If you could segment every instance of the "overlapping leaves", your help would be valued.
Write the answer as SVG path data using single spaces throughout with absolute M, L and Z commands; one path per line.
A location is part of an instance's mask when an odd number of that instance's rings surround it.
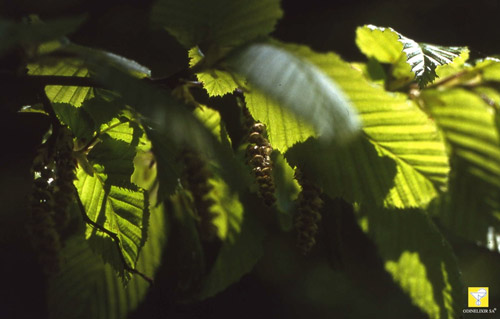
M 202 43 L 223 46 L 234 46 L 252 40 L 257 37 L 266 35 L 272 31 L 277 21 L 282 15 L 279 0 L 263 0 L 239 2 L 228 0 L 212 0 L 200 2 L 195 0 L 182 1 L 170 0 L 159 0 L 152 10 L 152 20 L 166 29 L 177 38 L 179 42 L 189 49 L 194 46 Z
M 135 276 L 124 286 L 111 265 L 103 263 L 101 258 L 93 252 L 81 234 L 77 234 L 66 241 L 63 256 L 65 263 L 60 273 L 49 282 L 48 297 L 49 318 L 65 318 L 92 319 L 96 318 L 119 319 L 126 317 L 130 312 L 134 310 L 145 297 L 150 285 L 142 278 Z M 159 266 L 166 243 L 168 230 L 162 205 L 152 211 L 147 241 L 142 249 L 136 266 L 151 278 L 155 278 L 155 273 Z
M 384 261 L 386 269 L 394 279 L 411 298 L 414 304 L 420 307 L 431 319 L 457 317 L 463 308 L 464 296 L 463 292 L 464 288 L 456 260 L 450 245 L 445 241 L 438 229 L 423 211 L 415 210 L 391 210 L 363 207 L 362 212 L 368 220 L 368 233 L 378 247 L 378 252 Z
M 460 58 L 461 53 L 468 50 L 466 47 L 448 47 L 433 45 L 425 43 L 419 43 L 402 35 L 391 28 L 385 28 L 368 25 L 363 27 L 358 28 L 356 34 L 356 42 L 361 51 L 369 57 L 373 57 L 382 63 L 396 64 L 400 62 L 402 55 L 406 55 L 405 62 L 410 65 L 412 71 L 418 84 L 422 87 L 431 82 L 437 77 L 436 68 L 440 66 L 452 63 L 455 59 Z
M 434 124 L 416 104 L 406 99 L 404 95 L 389 93 L 382 88 L 368 83 L 361 74 L 334 54 L 317 54 L 304 47 L 296 46 L 287 46 L 297 55 L 306 58 L 334 79 L 350 99 L 360 115 L 364 134 L 362 138 L 370 142 L 371 146 L 366 146 L 364 142 L 354 143 L 342 150 L 334 146 L 321 146 L 321 153 L 309 149 L 307 154 L 322 154 L 322 156 L 304 156 L 299 154 L 307 150 L 291 152 L 291 162 L 298 164 L 298 157 L 302 158 L 304 167 L 319 167 L 316 177 L 332 183 L 327 189 L 338 189 L 330 196 L 347 196 L 355 200 L 383 201 L 386 206 L 399 207 L 415 207 L 425 205 L 436 196 L 439 189 L 445 189 L 449 167 L 444 143 Z M 351 187 L 340 187 L 338 176 L 342 176 Z M 363 153 L 352 152 L 351 148 L 362 146 Z M 376 160 L 376 156 L 366 156 L 371 153 L 381 155 L 385 160 Z M 329 157 L 333 162 L 325 163 L 320 157 Z M 371 180 L 370 175 L 373 179 L 373 183 L 366 182 Z M 345 155 L 335 156 L 339 153 Z M 380 188 L 380 183 L 385 186 Z
M 243 75 L 251 85 L 309 123 L 319 135 L 328 140 L 335 138 L 339 140 L 350 138 L 359 131 L 359 120 L 355 111 L 342 91 L 331 78 L 327 77 L 324 73 L 306 60 L 296 56 L 278 45 L 267 43 L 256 43 L 243 48 L 232 56 L 227 62 L 230 69 L 239 74 Z M 260 106 L 266 110 L 267 105 Z
M 491 226 L 500 227 L 500 222 L 497 216 L 500 190 L 500 140 L 496 124 L 493 106 L 487 104 L 481 95 L 461 89 L 452 89 L 444 92 L 432 91 L 425 92 L 422 96 L 429 111 L 442 130 L 451 147 L 452 161 L 455 172 L 451 180 L 450 192 L 442 204 L 440 215 L 444 223 L 451 229 L 462 236 L 478 242 L 485 242 L 487 229 Z

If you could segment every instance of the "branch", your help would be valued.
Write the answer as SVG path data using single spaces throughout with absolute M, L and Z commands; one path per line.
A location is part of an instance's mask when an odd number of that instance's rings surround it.
M 26 80 L 36 85 L 43 86 L 51 85 L 72 86 L 88 87 L 101 88 L 105 87 L 91 78 L 87 77 L 67 76 L 48 76 L 34 75 L 30 75 L 26 76 Z

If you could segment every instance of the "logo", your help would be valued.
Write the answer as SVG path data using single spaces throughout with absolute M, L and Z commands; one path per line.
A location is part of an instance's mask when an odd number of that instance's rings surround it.
M 468 287 L 468 307 L 488 307 L 489 305 L 489 287 Z

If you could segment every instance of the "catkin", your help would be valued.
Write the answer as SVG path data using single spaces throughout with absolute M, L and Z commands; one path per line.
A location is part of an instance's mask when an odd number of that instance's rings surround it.
M 213 189 L 213 185 L 209 184 L 209 180 L 212 176 L 206 161 L 202 158 L 200 154 L 190 150 L 183 150 L 181 157 L 185 164 L 185 169 L 183 175 L 186 187 L 192 194 L 198 217 L 198 224 L 201 238 L 206 241 L 211 241 L 216 237 L 217 231 L 217 227 L 213 224 L 214 219 L 217 215 L 211 209 L 215 202 L 210 194 Z
M 60 268 L 61 260 L 59 253 L 61 249 L 61 234 L 65 229 L 69 220 L 68 207 L 74 198 L 74 191 L 73 182 L 76 177 L 75 172 L 76 165 L 73 155 L 73 141 L 71 133 L 67 127 L 58 127 L 56 131 L 47 142 L 40 146 L 32 166 L 32 172 L 35 177 L 30 201 L 31 211 L 31 218 L 28 226 L 34 248 L 38 254 L 40 263 L 47 274 L 57 273 Z
M 271 206 L 276 202 L 274 181 L 272 175 L 273 164 L 270 156 L 273 149 L 265 135 L 266 135 L 266 130 L 265 125 L 259 122 L 255 122 L 246 108 L 247 107 L 243 107 L 245 121 L 245 125 L 249 127 L 248 138 L 248 145 L 246 151 L 247 160 L 252 169 L 252 171 L 259 189 L 259 193 L 266 205 Z
M 321 220 L 321 216 L 320 212 L 323 205 L 323 202 L 321 198 L 321 190 L 315 185 L 297 168 L 295 176 L 302 188 L 302 190 L 299 194 L 298 201 L 298 211 L 296 215 L 294 224 L 297 232 L 297 245 L 298 247 L 304 255 L 308 253 L 316 243 L 316 236 L 318 232 L 318 224 Z
M 53 274 L 59 271 L 61 262 L 59 253 L 61 248 L 60 237 L 56 229 L 56 225 L 54 219 L 54 209 L 55 205 L 54 198 L 55 180 L 56 176 L 55 171 L 55 162 L 48 149 L 47 145 L 43 145 L 38 149 L 38 153 L 33 162 L 32 171 L 35 177 L 30 201 L 31 211 L 30 221 L 28 227 L 30 233 L 33 246 L 38 255 L 41 266 L 46 274 Z
M 73 155 L 73 140 L 71 132 L 65 127 L 61 127 L 58 133 L 57 140 L 57 145 L 55 157 L 55 162 L 57 170 L 55 201 L 54 217 L 57 230 L 61 233 L 67 226 L 70 218 L 69 217 L 68 207 L 75 198 L 73 182 L 76 178 L 75 169 L 76 171 L 76 161 Z

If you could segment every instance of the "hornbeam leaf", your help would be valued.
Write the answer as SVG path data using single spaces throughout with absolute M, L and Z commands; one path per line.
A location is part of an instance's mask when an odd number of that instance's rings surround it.
M 218 166 L 225 169 L 219 173 L 233 190 L 241 189 L 244 185 L 241 180 L 247 180 L 233 154 L 228 154 L 227 148 L 216 140 L 216 138 L 184 104 L 173 97 L 172 93 L 167 89 L 160 89 L 150 84 L 146 81 L 133 76 L 128 70 L 108 62 L 107 57 L 84 50 L 71 52 L 81 55 L 86 60 L 86 64 L 96 72 L 92 75 L 97 82 L 114 91 L 120 95 L 123 101 L 140 113 L 141 121 L 149 138 L 151 139 L 154 152 L 159 152 L 162 148 L 160 140 L 172 142 L 172 145 L 179 149 L 188 145 L 194 150 L 199 152 L 216 161 Z M 175 175 L 176 169 L 166 162 L 157 162 L 160 181 L 162 176 L 172 178 L 172 180 L 163 182 L 168 190 L 172 191 L 179 175 Z M 168 159 L 176 155 L 163 156 L 166 154 L 160 154 L 163 158 Z
M 449 165 L 444 142 L 435 125 L 415 103 L 408 101 L 404 95 L 386 92 L 381 87 L 372 85 L 363 77 L 362 73 L 354 69 L 334 54 L 318 54 L 305 47 L 289 45 L 287 49 L 310 61 L 334 79 L 350 99 L 360 115 L 365 138 L 373 145 L 380 156 L 394 160 L 397 172 L 393 186 L 386 195 L 383 187 L 377 190 L 375 184 L 371 185 L 365 181 L 364 174 L 357 175 L 358 170 L 364 171 L 374 164 L 374 157 L 367 157 L 365 153 L 354 152 L 342 161 L 337 160 L 339 166 L 335 172 L 351 177 L 348 185 L 352 185 L 353 193 L 347 194 L 350 199 L 373 199 L 374 194 L 381 195 L 386 206 L 401 208 L 423 206 L 435 197 L 439 190 L 444 190 L 447 184 Z M 335 173 L 328 177 L 331 171 L 326 168 L 333 164 L 324 163 L 323 169 L 319 169 L 317 178 L 328 179 L 336 179 Z M 377 178 L 384 186 L 393 182 L 390 174 L 380 174 L 384 179 Z M 336 150 L 325 147 L 327 152 L 333 154 Z M 318 154 L 318 149 L 310 154 Z M 346 191 L 352 188 L 347 186 Z
M 361 213 L 367 217 L 368 234 L 373 240 L 381 257 L 384 261 L 386 270 L 392 275 L 394 279 L 409 296 L 416 305 L 432 319 L 445 318 L 457 318 L 461 314 L 465 300 L 464 289 L 456 258 L 450 245 L 444 238 L 429 217 L 421 210 L 390 210 L 371 207 L 361 207 Z
M 356 44 L 363 54 L 369 58 L 373 58 L 382 63 L 396 64 L 399 60 L 402 54 L 403 46 L 401 42 L 399 42 L 399 34 L 390 28 L 382 28 L 371 25 L 367 25 L 362 27 L 358 27 L 356 30 Z
M 142 278 L 135 276 L 124 286 L 111 265 L 103 263 L 101 258 L 93 252 L 81 234 L 77 234 L 66 240 L 62 255 L 65 261 L 60 273 L 49 281 L 48 294 L 48 306 L 49 318 L 86 319 L 119 319 L 124 318 L 135 309 L 145 297 L 150 285 Z M 166 244 L 168 229 L 162 205 L 152 210 L 148 239 L 142 250 L 137 263 L 137 267 L 150 278 L 154 278 L 157 270 L 160 265 L 163 252 Z
M 285 156 L 292 166 L 298 166 L 320 186 L 326 194 L 333 198 L 342 197 L 351 202 L 369 203 L 382 206 L 386 201 L 396 202 L 391 198 L 398 196 L 398 188 L 392 194 L 388 193 L 394 186 L 394 180 L 397 173 L 396 163 L 386 156 L 379 156 L 375 147 L 363 137 L 360 137 L 343 147 L 336 145 L 326 145 L 312 138 L 303 143 L 299 143 L 288 150 Z M 411 194 L 407 197 L 399 196 L 404 200 L 403 205 L 410 205 L 408 199 Z M 402 195 L 409 190 L 403 189 Z
M 123 104 L 113 100 L 112 101 L 108 101 L 103 98 L 99 96 L 95 97 L 84 101 L 82 105 L 82 109 L 86 111 L 94 121 L 96 127 L 100 127 L 101 125 L 109 122 L 118 115 L 123 108 L 124 108 Z
M 450 193 L 442 200 L 438 213 L 443 223 L 456 234 L 475 242 L 484 243 L 488 227 L 500 228 L 500 219 L 498 214 L 500 206 L 500 145 L 500 136 L 496 126 L 494 109 L 477 94 L 461 89 L 450 89 L 443 91 L 424 91 L 422 97 L 425 105 L 436 122 L 442 130 L 451 148 L 451 155 L 452 168 L 455 173 L 450 180 Z
M 109 235 L 89 225 L 87 226 L 86 237 L 94 251 L 100 254 L 106 262 L 110 263 L 113 267 L 126 281 L 130 279 L 130 274 L 125 267 L 135 268 L 138 256 L 146 236 L 146 227 L 144 223 L 149 215 L 148 204 L 146 193 L 140 189 L 128 189 L 112 185 L 106 181 L 106 176 L 96 170 L 92 176 L 88 175 L 81 167 L 77 171 L 77 179 L 75 183 L 86 214 L 91 220 L 115 234 L 119 240 L 119 248 Z
M 28 24 L 4 19 L 0 19 L 0 55 L 4 53 L 5 51 L 18 44 L 25 45 L 36 45 L 51 40 L 59 38 L 76 30 L 79 25 L 84 21 L 84 17 L 63 18 L 50 20 L 43 22 L 39 22 Z
M 233 220 L 228 225 L 232 233 L 229 238 L 225 241 L 210 272 L 202 283 L 202 287 L 197 296 L 198 299 L 205 299 L 211 297 L 224 290 L 230 285 L 239 281 L 242 276 L 251 271 L 263 253 L 263 241 L 266 234 L 255 215 L 251 213 L 263 208 L 258 207 L 255 202 L 250 203 L 248 199 L 244 197 L 243 202 L 244 212 L 242 207 L 231 211 L 228 216 Z
M 465 58 L 461 55 L 469 50 L 465 47 L 448 47 L 440 46 L 424 43 L 419 43 L 402 35 L 391 28 L 384 28 L 371 25 L 367 25 L 357 29 L 357 35 L 356 42 L 361 51 L 369 57 L 374 57 L 380 62 L 384 63 L 399 64 L 401 53 L 406 54 L 406 63 L 411 66 L 411 69 L 419 86 L 422 87 L 431 82 L 437 77 L 436 70 L 437 67 L 453 63 L 457 59 L 459 60 Z
M 460 58 L 462 52 L 467 49 L 464 47 L 447 47 L 434 45 L 423 43 L 418 43 L 405 37 L 401 36 L 400 40 L 404 46 L 403 50 L 407 56 L 407 63 L 411 66 L 420 87 L 424 87 L 428 83 L 432 82 L 437 77 L 436 68 L 443 65 L 451 64 L 456 58 Z
M 32 75 L 45 75 L 49 76 L 53 75 L 60 76 L 83 77 L 88 77 L 89 75 L 88 69 L 85 67 L 81 61 L 74 59 L 64 59 L 53 65 L 43 64 L 28 64 L 28 73 Z M 85 100 L 94 96 L 93 91 L 91 87 L 73 86 L 48 85 L 45 89 L 47 95 L 50 100 L 55 103 L 68 103 L 73 105 L 76 107 L 80 107 Z
M 259 92 L 257 89 L 253 89 L 248 92 L 244 92 L 246 105 L 254 119 L 265 124 L 268 137 L 272 147 L 284 153 L 290 147 L 299 142 L 303 142 L 312 136 L 316 136 L 314 128 L 298 116 L 287 109 L 281 106 L 272 99 Z
M 282 15 L 279 0 L 259 0 L 249 1 L 215 0 L 200 1 L 192 0 L 179 1 L 175 0 L 159 0 L 152 8 L 152 20 L 163 27 L 176 37 L 178 41 L 188 49 L 203 42 L 213 43 L 222 46 L 234 46 L 251 40 L 257 37 L 266 35 L 273 31 L 277 21 Z
M 212 70 L 196 73 L 198 80 L 203 83 L 203 85 L 209 96 L 222 96 L 232 92 L 238 88 L 238 85 L 233 78 L 230 73 L 220 70 Z M 203 55 L 198 47 L 195 47 L 189 50 L 190 63 L 190 67 L 194 67 L 203 57 Z
M 95 130 L 95 124 L 89 114 L 82 108 L 78 108 L 68 103 L 51 103 L 54 111 L 61 122 L 66 125 L 70 128 L 75 137 L 89 141 L 93 134 Z
M 356 112 L 347 98 L 339 87 L 321 71 L 313 65 L 282 48 L 276 45 L 265 43 L 255 43 L 243 48 L 234 54 L 227 62 L 230 69 L 244 76 L 251 85 L 275 100 L 281 105 L 302 118 L 312 125 L 317 133 L 327 139 L 336 138 L 340 141 L 354 135 L 359 129 L 360 124 Z
M 443 132 L 453 149 L 453 154 L 469 163 L 467 172 L 493 187 L 500 187 L 500 138 L 496 128 L 494 111 L 479 95 L 460 89 L 451 89 L 446 91 L 425 91 L 422 95 L 425 105 Z

